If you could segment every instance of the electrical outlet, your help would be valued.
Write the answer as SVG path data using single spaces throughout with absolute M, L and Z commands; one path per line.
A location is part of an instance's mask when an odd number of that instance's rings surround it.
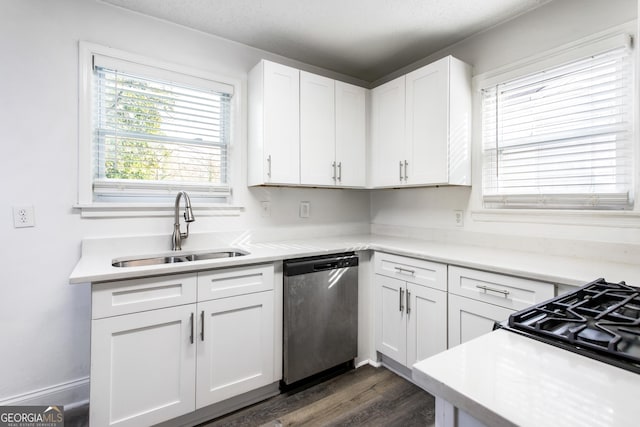
M 271 203 L 268 201 L 262 201 L 261 204 L 261 217 L 267 218 L 271 216 Z
M 300 218 L 309 218 L 310 216 L 310 202 L 306 201 L 301 201 L 303 202 L 300 202 L 299 210 L 299 214 Z
M 462 210 L 456 210 L 454 211 L 455 217 L 455 225 L 458 227 L 463 227 L 464 225 L 464 211 Z
M 16 228 L 35 227 L 34 206 L 23 206 L 21 207 L 14 207 L 13 210 L 14 227 Z

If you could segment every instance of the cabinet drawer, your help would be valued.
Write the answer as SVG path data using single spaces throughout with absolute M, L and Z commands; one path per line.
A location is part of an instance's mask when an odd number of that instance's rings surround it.
M 272 264 L 256 266 L 233 268 L 217 270 L 206 272 L 198 273 L 197 283 L 198 295 L 198 301 L 203 301 L 269 290 L 274 289 L 274 269 Z
M 486 302 L 514 310 L 519 310 L 554 297 L 555 288 L 553 284 L 494 273 L 453 266 L 449 266 L 448 275 L 448 284 L 450 293 Z
M 417 284 L 445 291 L 447 290 L 447 272 L 446 265 L 418 259 L 377 252 L 375 254 L 375 273 Z
M 94 319 L 173 306 L 196 302 L 196 273 L 127 280 L 95 284 L 92 287 L 92 318 Z

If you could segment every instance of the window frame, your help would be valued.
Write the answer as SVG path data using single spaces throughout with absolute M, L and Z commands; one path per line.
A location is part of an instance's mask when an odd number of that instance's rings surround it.
M 78 193 L 77 204 L 73 207 L 81 210 L 82 216 L 96 217 L 131 216 L 156 216 L 149 213 L 159 208 L 161 213 L 165 208 L 173 207 L 173 200 L 147 201 L 142 196 L 113 201 L 94 201 L 93 182 L 93 166 L 92 162 L 93 146 L 92 106 L 93 86 L 93 55 L 111 58 L 119 62 L 131 63 L 131 72 L 137 69 L 153 70 L 157 73 L 154 77 L 165 77 L 176 76 L 184 77 L 184 82 L 188 84 L 190 79 L 208 80 L 213 85 L 219 85 L 233 88 L 230 109 L 230 136 L 227 150 L 228 184 L 232 194 L 220 201 L 201 199 L 197 206 L 209 210 L 218 210 L 223 215 L 237 215 L 243 208 L 234 205 L 233 185 L 237 183 L 239 175 L 235 172 L 241 168 L 239 161 L 240 156 L 237 152 L 238 138 L 241 134 L 240 123 L 240 114 L 241 84 L 240 80 L 154 58 L 84 41 L 79 41 L 79 109 L 78 120 Z
M 515 212 L 527 215 L 533 212 L 568 212 L 572 211 L 587 212 L 610 212 L 619 211 L 620 207 L 612 208 L 585 208 L 549 206 L 541 206 L 515 207 L 506 205 L 500 206 L 485 202 L 484 181 L 485 160 L 483 155 L 484 143 L 482 139 L 482 89 L 496 86 L 498 84 L 560 66 L 589 56 L 598 54 L 630 43 L 630 39 L 635 38 L 635 28 L 631 28 L 630 24 L 625 24 L 539 54 L 498 69 L 477 75 L 473 79 L 474 92 L 477 96 L 477 116 L 478 130 L 476 134 L 479 139 L 477 143 L 479 173 L 475 174 L 481 185 L 476 186 L 476 193 L 478 202 L 481 209 L 474 212 L 474 216 L 481 220 L 484 212 L 494 220 L 494 215 L 488 213 L 502 211 L 499 217 Z M 631 57 L 631 82 L 632 86 L 631 101 L 631 149 L 632 153 L 631 180 L 629 198 L 631 203 L 627 208 L 627 212 L 637 210 L 635 201 L 638 190 L 637 186 L 638 178 L 638 107 L 638 78 L 637 74 L 638 62 L 637 46 L 631 43 L 632 48 Z

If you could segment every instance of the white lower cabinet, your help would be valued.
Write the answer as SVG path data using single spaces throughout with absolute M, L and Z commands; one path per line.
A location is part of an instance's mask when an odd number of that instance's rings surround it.
M 160 286 L 154 286 L 152 278 L 97 284 L 92 288 L 94 304 L 103 308 L 92 319 L 90 426 L 135 426 L 156 424 L 275 382 L 274 367 L 274 306 L 273 265 L 227 269 L 156 278 Z M 166 283 L 182 283 L 187 295 L 186 304 L 125 314 L 121 304 L 109 306 L 107 302 L 125 294 L 136 295 L 132 310 L 167 298 Z
M 508 319 L 509 315 L 519 310 L 554 297 L 555 293 L 555 288 L 554 284 L 495 273 L 455 266 L 448 266 L 448 287 L 449 291 L 448 310 L 448 333 L 449 347 L 463 343 L 493 330 L 495 322 L 501 322 Z
M 400 270 L 414 275 L 425 264 L 430 265 L 435 284 L 446 287 L 446 266 L 444 265 L 385 254 L 376 253 L 375 257 L 376 273 L 374 277 L 377 304 L 376 317 L 376 350 L 386 356 L 409 368 L 418 361 L 445 350 L 447 346 L 447 296 L 446 291 L 429 287 L 416 283 L 385 275 L 378 273 L 388 271 L 382 268 L 396 262 Z
M 269 291 L 214 300 L 197 304 L 200 315 L 197 352 L 196 408 L 204 407 L 269 384 L 274 381 L 273 368 L 274 341 L 273 308 L 273 292 Z
M 377 294 L 378 309 L 376 311 L 377 315 L 376 336 L 376 350 L 395 360 L 404 365 L 406 364 L 406 347 L 407 335 L 406 333 L 407 325 L 406 315 L 404 311 L 404 298 L 403 293 L 406 282 L 376 274 L 374 277 Z
M 495 322 L 500 322 L 507 319 L 515 310 L 510 309 L 452 294 L 449 294 L 448 307 L 448 337 L 449 347 L 452 347 L 480 336 L 493 330 Z
M 406 288 L 408 301 L 407 314 L 407 357 L 406 366 L 410 367 L 417 362 L 445 350 L 447 346 L 447 324 L 446 320 L 447 312 L 447 296 L 446 292 L 408 283 Z
M 186 305 L 100 319 L 92 321 L 91 346 L 90 418 L 90 426 L 135 426 L 156 424 L 194 410 L 195 400 L 196 346 L 190 343 L 191 331 L 191 317 L 195 311 L 195 304 Z

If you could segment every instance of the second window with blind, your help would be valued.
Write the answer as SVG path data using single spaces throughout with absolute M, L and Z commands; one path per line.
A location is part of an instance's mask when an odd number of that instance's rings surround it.
M 482 99 L 483 202 L 485 207 L 494 208 L 615 209 L 629 209 L 633 203 L 633 66 L 630 44 L 623 44 L 618 47 L 597 52 L 592 55 L 539 72 L 515 78 L 482 89 Z
M 80 46 L 87 51 L 86 58 L 92 62 L 88 67 L 84 97 L 88 106 L 90 141 L 83 142 L 90 145 L 90 170 L 91 202 L 153 202 L 171 200 L 179 190 L 187 190 L 192 197 L 211 202 L 227 202 L 231 194 L 229 178 L 229 151 L 231 135 L 231 111 L 234 86 L 205 77 L 182 67 L 176 67 L 112 49 L 92 45 Z

